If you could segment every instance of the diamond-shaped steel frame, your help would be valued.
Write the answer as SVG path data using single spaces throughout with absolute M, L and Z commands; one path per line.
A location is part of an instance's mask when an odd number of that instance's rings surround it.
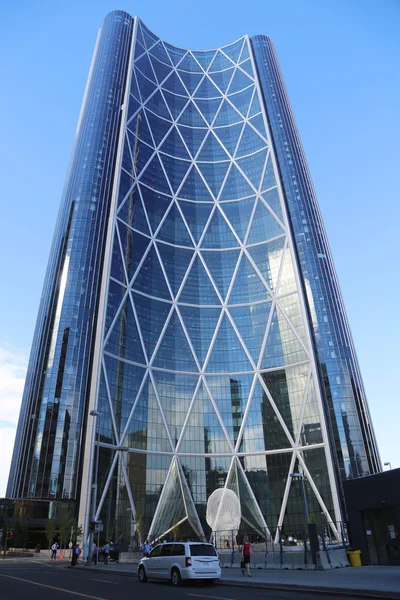
M 154 54 L 158 52 L 168 61 L 168 45 L 157 38 L 152 43 L 140 21 L 136 19 L 132 58 L 130 89 L 140 96 L 137 64 L 146 61 L 151 67 L 152 73 L 142 73 L 139 77 L 151 78 L 154 89 L 147 97 L 134 99 L 136 110 L 127 120 L 128 106 L 124 107 L 124 131 L 120 147 L 126 144 L 134 172 L 135 168 L 135 149 L 129 141 L 126 131 L 134 125 L 137 114 L 141 114 L 152 137 L 153 147 L 149 159 L 140 171 L 130 175 L 133 182 L 131 189 L 119 205 L 114 204 L 113 229 L 118 242 L 127 285 L 123 300 L 108 330 L 104 331 L 104 312 L 99 317 L 104 332 L 100 352 L 98 382 L 101 369 L 104 373 L 116 444 L 99 444 L 116 449 L 114 460 L 96 510 L 96 518 L 100 514 L 114 471 L 119 461 L 133 513 L 135 513 L 135 499 L 132 493 L 122 452 L 127 432 L 146 380 L 151 381 L 171 450 L 163 453 L 172 456 L 167 481 L 174 463 L 181 475 L 180 448 L 186 432 L 198 390 L 202 384 L 207 392 L 229 449 L 230 468 L 226 478 L 225 490 L 233 469 L 240 469 L 249 494 L 258 510 L 257 522 L 262 523 L 265 532 L 269 530 L 239 459 L 244 454 L 240 448 L 257 382 L 263 389 L 287 438 L 288 446 L 283 450 L 264 451 L 264 455 L 284 452 L 292 454 L 277 527 L 282 526 L 291 485 L 291 476 L 297 460 L 334 532 L 337 535 L 336 523 L 340 520 L 340 514 L 314 358 L 285 207 L 277 173 L 276 163 L 249 39 L 245 36 L 230 46 L 215 50 L 205 69 L 201 63 L 207 60 L 199 52 L 183 51 L 180 60 L 157 68 L 161 70 L 167 66 L 169 70 L 163 79 L 153 68 Z M 236 444 L 230 437 L 209 385 L 207 368 L 225 315 L 237 337 L 249 364 L 253 379 Z M 118 433 L 104 359 L 108 354 L 106 345 L 127 298 L 131 304 L 137 330 L 145 359 L 145 373 L 137 394 L 132 400 L 130 415 L 122 433 Z M 178 440 L 174 444 L 153 373 L 169 370 L 155 366 L 158 351 L 173 314 L 177 315 L 193 359 L 196 371 L 181 371 L 182 374 L 198 375 L 198 380 Z M 117 225 L 120 220 L 119 216 L 133 189 L 137 190 L 149 231 L 152 229 L 141 190 L 140 180 L 154 157 L 161 157 L 160 164 L 169 188 L 170 203 L 156 229 L 151 234 L 131 229 L 147 239 L 148 245 L 133 275 L 129 278 Z M 271 305 L 258 360 L 252 356 L 231 314 L 229 300 L 243 258 L 248 260 L 260 282 L 265 288 L 265 299 L 270 298 Z M 196 258 L 200 261 L 215 293 L 221 312 L 204 361 L 200 361 L 191 340 L 180 309 L 180 297 Z M 132 291 L 146 259 L 153 248 L 170 295 L 170 309 L 153 352 L 147 353 Z M 291 434 L 260 372 L 288 369 L 302 365 L 307 371 L 296 438 Z M 173 290 L 160 254 L 160 244 L 169 244 L 158 237 L 173 206 L 177 209 L 186 229 L 193 254 L 177 291 Z M 214 216 L 218 217 L 232 235 L 239 256 L 226 294 L 222 294 L 209 269 L 206 258 L 209 248 L 202 246 Z M 258 204 L 268 213 L 280 232 L 278 236 L 263 241 L 269 243 L 282 240 L 283 250 L 278 257 L 274 285 L 267 281 L 249 250 L 248 240 Z M 193 103 L 201 114 L 202 103 L 195 94 L 203 85 L 215 90 L 220 104 L 212 118 L 203 118 L 209 131 L 194 154 L 188 146 L 177 124 L 189 104 Z M 225 183 L 232 169 L 236 169 L 247 183 L 255 200 L 244 237 L 240 237 L 224 211 L 225 202 L 222 198 Z M 192 169 L 195 169 L 209 193 L 212 207 L 200 238 L 196 240 L 180 206 L 180 193 Z M 304 360 L 269 369 L 261 369 L 274 310 L 278 309 L 278 321 L 288 329 L 304 354 Z M 330 515 L 303 457 L 303 449 L 324 448 L 330 481 L 335 515 Z M 187 171 L 175 192 L 169 179 L 170 175 L 164 164 L 163 143 L 174 129 L 187 152 Z M 213 191 L 198 159 L 210 135 L 213 143 L 219 144 L 229 163 L 218 192 Z M 186 88 L 179 66 L 190 62 L 201 76 L 194 90 L 187 89 L 187 98 L 178 114 L 174 116 L 166 98 L 165 84 L 172 75 Z M 257 186 L 241 164 L 236 154 L 247 127 L 256 134 L 260 146 L 251 158 L 262 152 L 266 155 Z M 324 442 L 303 447 L 300 440 L 311 380 L 314 382 Z M 155 141 L 145 108 L 156 93 L 160 94 L 169 112 L 171 125 L 159 144 Z M 232 108 L 241 127 L 234 150 L 230 152 L 222 145 L 215 126 L 223 104 Z M 301 327 L 295 325 L 282 305 L 289 296 L 297 299 L 301 308 Z M 213 77 L 213 66 L 219 62 L 227 64 L 225 71 L 232 74 L 225 90 L 219 88 Z M 183 521 L 197 514 L 189 489 L 181 487 L 187 514 Z M 265 199 L 268 191 L 278 190 L 281 207 L 278 215 Z M 266 169 L 272 165 L 276 179 L 275 185 L 266 190 L 262 188 Z M 248 89 L 249 99 L 244 111 L 237 108 L 234 96 Z M 149 534 L 167 534 L 157 530 L 157 516 L 163 501 L 162 492 Z M 236 76 L 246 84 L 243 89 L 229 94 Z M 292 282 L 292 289 L 286 294 L 280 294 L 281 283 L 289 278 Z M 253 116 L 262 116 L 265 131 L 260 131 L 252 123 Z M 199 518 L 192 527 L 203 535 Z M 249 115 L 258 104 L 261 108 L 258 113 Z M 110 277 L 111 258 L 108 263 L 107 277 Z M 135 287 L 135 294 L 147 295 Z M 181 486 L 188 486 L 182 475 Z M 119 196 L 117 182 L 114 197 Z M 187 509 L 187 501 L 192 503 L 191 510 Z M 232 58 L 231 54 L 237 54 L 237 62 Z M 136 365 L 125 356 L 124 361 Z M 139 451 L 130 447 L 129 452 Z M 225 248 L 213 249 L 222 252 Z

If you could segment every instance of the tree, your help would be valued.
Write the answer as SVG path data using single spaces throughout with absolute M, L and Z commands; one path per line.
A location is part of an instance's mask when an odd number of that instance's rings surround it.
M 45 531 L 46 537 L 49 543 L 49 548 L 55 538 L 57 530 L 55 520 L 56 519 L 52 518 L 47 521 L 45 528 Z
M 71 521 L 71 537 L 74 542 L 76 542 L 78 538 L 82 536 L 83 532 L 83 531 L 82 527 L 78 525 L 77 519 L 72 518 Z
M 6 530 L 8 525 L 8 518 L 6 513 L 4 512 L 0 512 L 0 529 Z
M 27 520 L 19 518 L 15 518 L 13 526 L 14 532 L 14 546 L 18 548 L 23 548 L 26 546 L 28 539 L 28 525 Z
M 172 529 L 172 533 L 174 537 L 174 541 L 175 541 L 180 538 L 181 532 L 180 534 L 180 529 L 178 523 L 179 522 L 174 522 L 173 528 Z
M 78 524 L 77 519 L 66 514 L 59 519 L 59 524 L 60 547 L 66 549 L 70 541 L 76 542 L 78 538 L 82 536 L 83 531 L 82 527 Z
M 141 547 L 142 543 L 144 540 L 145 525 L 143 520 L 142 517 L 136 517 L 135 523 L 136 523 L 135 537 L 136 545 L 140 547 Z
M 2 539 L 0 539 L 0 546 L 1 548 L 4 553 L 4 549 L 7 544 L 6 540 L 8 532 L 8 517 L 6 513 L 7 512 L 0 512 L 0 527 L 3 531 Z
M 66 548 L 71 538 L 71 534 L 72 520 L 69 515 L 65 515 L 60 518 L 59 525 L 60 547 L 64 549 Z

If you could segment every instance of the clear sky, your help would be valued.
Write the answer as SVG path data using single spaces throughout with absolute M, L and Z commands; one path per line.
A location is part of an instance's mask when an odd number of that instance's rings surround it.
M 399 115 L 400 2 L 396 0 L 253 0 L 243 3 L 236 0 L 123 0 L 119 5 L 110 0 L 23 0 L 0 3 L 0 171 L 1 175 L 0 250 L 0 497 L 4 495 L 27 363 L 53 231 L 83 93 L 98 29 L 106 13 L 117 8 L 140 16 L 149 28 L 168 42 L 193 49 L 211 48 L 229 43 L 244 34 L 266 33 L 274 40 L 306 152 L 328 234 L 356 346 L 382 459 L 400 468 L 399 323 L 399 257 L 400 219 L 398 142 L 400 138 Z

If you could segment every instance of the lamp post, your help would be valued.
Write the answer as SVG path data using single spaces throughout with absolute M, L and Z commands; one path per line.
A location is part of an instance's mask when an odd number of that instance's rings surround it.
M 392 466 L 391 468 L 391 462 L 386 462 L 385 461 L 384 466 L 389 466 L 389 470 L 391 470 Z
M 126 511 L 131 513 L 130 526 L 130 548 L 132 552 L 133 550 L 133 540 L 135 532 L 135 515 L 132 508 L 127 508 Z
M 93 410 L 89 413 L 91 417 L 96 418 L 95 425 L 95 441 L 96 455 L 94 471 L 93 482 L 91 488 L 91 521 L 95 521 L 96 509 L 96 505 L 98 482 L 98 476 L 99 454 L 99 431 L 97 421 L 97 419 L 100 415 L 100 411 L 96 410 Z M 90 537 L 89 550 L 87 560 L 92 554 L 94 539 L 94 532 L 91 532 Z M 96 565 L 97 567 L 97 560 Z
M 308 505 L 305 487 L 304 481 L 304 477 L 302 473 L 293 473 L 289 475 L 295 480 L 299 479 L 301 480 L 303 497 L 306 520 L 307 524 L 309 524 L 309 514 Z

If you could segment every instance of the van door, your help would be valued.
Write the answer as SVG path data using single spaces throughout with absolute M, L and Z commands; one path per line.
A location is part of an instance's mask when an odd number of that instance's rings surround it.
M 161 551 L 161 545 L 157 545 L 150 553 L 149 558 L 145 559 L 144 563 L 146 571 L 148 577 L 157 577 L 159 570 L 159 563 Z
M 165 543 L 161 545 L 161 552 L 158 564 L 158 576 L 164 579 L 168 579 L 170 575 L 171 556 L 171 552 L 174 544 L 169 543 Z
M 178 566 L 181 570 L 186 567 L 185 566 L 185 545 L 182 543 L 174 543 L 171 558 L 171 568 L 173 564 L 174 565 Z

